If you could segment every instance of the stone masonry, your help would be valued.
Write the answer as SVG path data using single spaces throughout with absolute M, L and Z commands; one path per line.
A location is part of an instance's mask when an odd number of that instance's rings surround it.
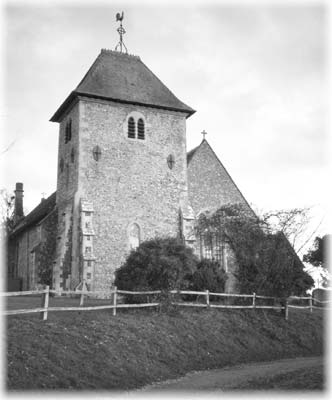
M 85 199 L 92 204 L 94 233 L 93 240 L 93 250 L 96 257 L 93 261 L 93 269 L 89 276 L 91 280 L 91 290 L 104 290 L 112 284 L 115 270 L 120 266 L 129 250 L 128 230 L 133 223 L 138 224 L 140 231 L 140 241 L 157 236 L 178 236 L 178 222 L 180 206 L 185 204 L 187 195 L 185 113 L 169 111 L 146 107 L 120 104 L 114 102 L 81 98 L 72 108 L 60 124 L 58 188 L 57 199 L 59 219 L 66 220 L 67 228 L 63 228 L 58 241 L 57 273 L 54 282 L 55 286 L 62 287 L 68 286 L 61 275 L 64 259 L 63 250 L 68 242 L 72 240 L 71 274 L 72 282 L 69 286 L 77 285 L 84 277 L 79 272 L 82 268 L 82 254 L 79 247 L 83 237 L 79 236 L 80 200 Z M 127 138 L 128 117 L 136 113 L 145 121 L 145 140 Z M 72 122 L 72 140 L 65 143 L 65 126 L 70 118 Z M 97 162 L 93 156 L 93 150 L 97 145 L 100 150 L 100 158 Z M 167 163 L 167 158 L 171 153 L 174 158 L 174 166 L 171 170 Z M 74 162 L 71 156 L 74 149 Z M 70 230 L 73 237 L 68 238 Z M 65 167 L 60 170 L 61 163 Z M 68 228 L 72 223 L 72 231 Z

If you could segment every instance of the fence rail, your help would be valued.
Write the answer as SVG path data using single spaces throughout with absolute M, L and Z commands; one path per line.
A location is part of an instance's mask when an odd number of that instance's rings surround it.
M 40 313 L 41 320 L 47 320 L 48 316 L 48 312 L 57 311 L 85 311 L 109 309 L 113 310 L 113 316 L 116 316 L 116 309 L 145 308 L 152 308 L 160 306 L 161 302 L 151 302 L 135 304 L 123 304 L 118 301 L 118 294 L 127 295 L 152 295 L 161 294 L 162 290 L 150 291 L 134 291 L 118 290 L 116 286 L 107 291 L 98 291 L 76 290 L 74 291 L 52 290 L 47 285 L 44 290 L 0 293 L 2 297 L 37 295 L 41 295 L 41 307 L 29 309 L 6 310 L 2 312 L 5 315 L 12 315 L 34 313 Z M 285 319 L 288 319 L 289 313 L 289 308 L 300 309 L 310 309 L 310 313 L 315 309 L 326 309 L 326 307 L 320 307 L 315 305 L 316 303 L 327 304 L 332 301 L 321 301 L 309 296 L 290 296 L 283 304 L 280 299 L 274 297 L 257 295 L 256 293 L 250 294 L 217 293 L 208 291 L 171 290 L 167 293 L 182 295 L 196 295 L 198 300 L 199 296 L 205 296 L 205 302 L 183 302 L 175 301 L 171 304 L 184 307 L 232 309 L 266 309 L 285 310 Z M 60 296 L 65 295 L 79 295 L 79 306 L 57 307 L 49 306 L 50 293 Z M 242 298 L 252 298 L 252 303 L 248 305 L 243 304 L 239 305 L 233 304 L 211 304 L 211 296 L 215 297 Z M 111 304 L 88 306 L 84 306 L 84 298 L 101 294 L 110 298 Z M 268 299 L 274 301 L 274 305 L 257 305 L 256 299 Z M 288 304 L 292 300 L 304 300 L 310 303 L 307 305 L 298 305 Z M 275 305 L 278 301 L 280 305 Z

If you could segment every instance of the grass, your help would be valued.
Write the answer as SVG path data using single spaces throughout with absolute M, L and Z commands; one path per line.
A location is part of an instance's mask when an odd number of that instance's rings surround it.
M 291 310 L 289 320 L 285 321 L 279 312 L 256 310 L 191 310 L 185 309 L 170 315 L 159 313 L 153 310 L 119 311 L 116 317 L 112 317 L 112 310 L 79 312 L 50 312 L 48 321 L 42 322 L 36 314 L 7 317 L 7 386 L 8 390 L 64 389 L 79 390 L 100 389 L 129 390 L 158 381 L 178 377 L 192 370 L 204 370 L 253 361 L 262 361 L 300 356 L 319 355 L 323 353 L 323 313 Z M 16 303 L 14 308 L 28 308 Z

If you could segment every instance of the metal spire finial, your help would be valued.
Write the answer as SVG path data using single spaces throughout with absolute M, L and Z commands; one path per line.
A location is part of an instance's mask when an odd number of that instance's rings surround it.
M 203 136 L 203 140 L 205 140 L 205 135 L 206 137 L 207 133 L 204 129 L 201 133 Z
M 122 10 L 122 14 L 118 13 L 116 15 L 116 21 L 120 21 L 120 25 L 118 29 L 117 30 L 120 36 L 120 40 L 115 49 L 117 51 L 119 47 L 121 54 L 123 51 L 123 47 L 125 50 L 126 54 L 128 54 L 128 51 L 123 41 L 123 36 L 126 32 L 122 25 L 122 21 L 124 18 L 124 13 Z

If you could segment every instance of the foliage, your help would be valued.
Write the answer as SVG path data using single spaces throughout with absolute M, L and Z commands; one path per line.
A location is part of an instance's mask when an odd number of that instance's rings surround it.
M 218 262 L 206 259 L 202 259 L 197 265 L 197 269 L 193 274 L 191 280 L 191 290 L 197 291 L 208 290 L 212 292 L 216 292 L 223 293 L 225 289 L 226 274 L 224 270 L 220 268 L 220 266 Z
M 119 289 L 131 291 L 158 290 L 187 289 L 190 285 L 192 275 L 196 268 L 198 260 L 191 248 L 187 247 L 175 238 L 158 238 L 142 242 L 136 250 L 132 250 L 124 264 L 116 271 L 115 284 Z
M 328 268 L 327 258 L 327 254 L 331 240 L 331 235 L 325 235 L 321 238 L 317 236 L 316 239 L 315 237 L 313 248 L 308 251 L 308 253 L 303 256 L 303 261 L 311 264 L 316 267 L 319 267 Z
M 56 235 L 57 231 L 56 229 L 58 216 L 56 212 L 49 217 L 47 226 L 46 223 L 43 228 L 43 241 L 40 243 L 38 251 L 38 283 L 46 285 L 52 286 L 53 268 L 53 258 L 55 253 L 56 247 Z
M 9 192 L 5 189 L 1 189 L 0 192 L 0 201 L 1 211 L 0 220 L 1 228 L 0 226 L 1 234 L 1 240 L 6 239 L 14 224 L 13 212 L 14 210 L 14 201 L 15 197 L 14 194 Z
M 330 268 L 328 260 L 328 251 L 330 247 L 331 243 L 331 235 L 330 234 L 322 236 L 322 238 L 317 236 L 314 241 L 314 245 L 303 257 L 303 261 L 309 263 L 314 267 L 320 270 L 321 277 L 323 278 L 323 286 L 327 286 L 331 279 L 330 272 Z
M 282 297 L 294 294 L 302 294 L 314 284 L 313 280 L 304 270 L 301 262 L 283 232 L 275 233 L 275 227 L 269 225 L 265 219 L 260 219 L 249 209 L 242 204 L 224 206 L 213 212 L 201 214 L 197 227 L 198 235 L 217 235 L 229 243 L 235 255 L 238 265 L 238 269 L 235 273 L 239 283 L 241 293 L 255 292 L 272 296 Z

